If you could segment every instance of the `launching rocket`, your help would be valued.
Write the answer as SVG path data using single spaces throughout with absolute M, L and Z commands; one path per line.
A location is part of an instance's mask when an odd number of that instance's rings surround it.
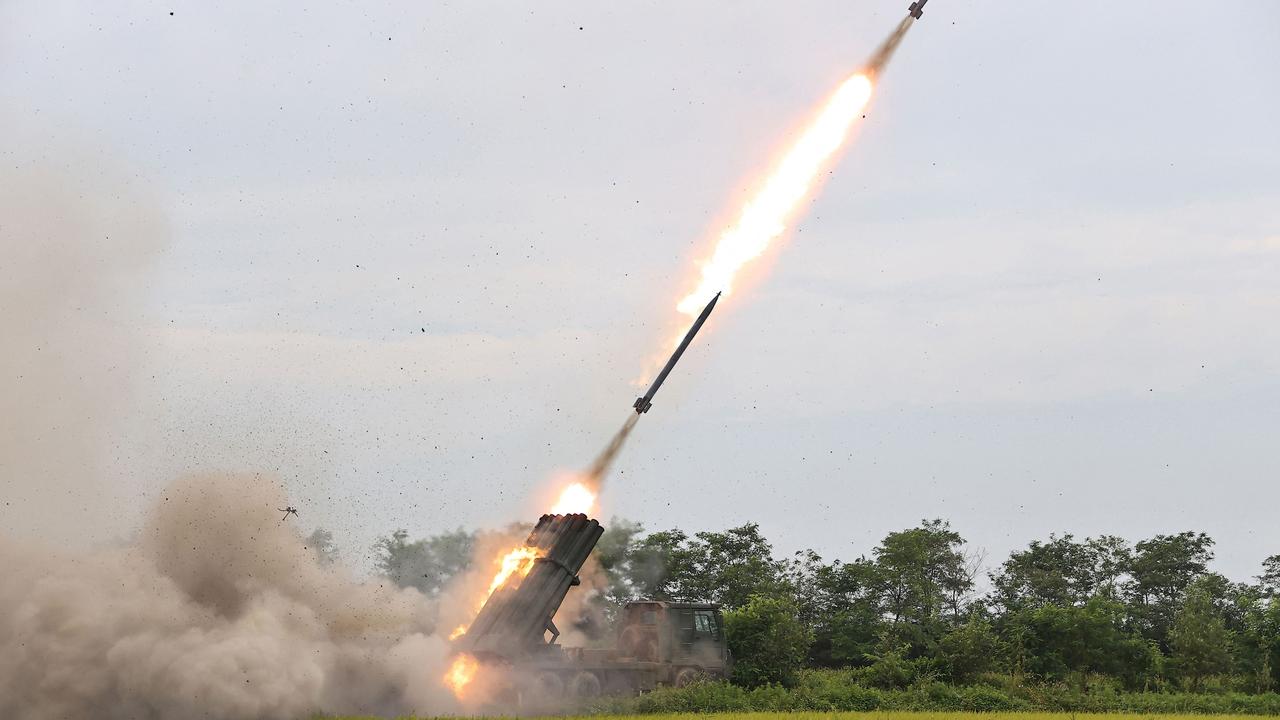
M 638 398 L 632 406 L 638 415 L 647 412 L 652 404 L 652 399 L 687 347 L 707 319 L 714 308 L 721 293 L 717 292 L 702 311 L 653 382 L 644 396 Z
M 923 8 L 928 1 L 929 0 L 918 0 L 909 4 L 909 15 L 916 19 L 921 19 Z

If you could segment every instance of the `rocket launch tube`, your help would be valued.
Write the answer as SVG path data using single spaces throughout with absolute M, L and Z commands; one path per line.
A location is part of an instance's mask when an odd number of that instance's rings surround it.
M 644 396 L 638 398 L 632 406 L 638 415 L 647 412 L 652 405 L 652 399 L 684 352 L 707 319 L 714 308 L 721 293 L 717 292 L 703 310 L 677 347 Z

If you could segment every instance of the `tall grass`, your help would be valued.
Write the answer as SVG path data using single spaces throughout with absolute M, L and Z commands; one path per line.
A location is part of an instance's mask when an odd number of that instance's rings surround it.
M 990 712 L 1034 712 L 1228 715 L 1280 715 L 1280 695 L 1273 693 L 1254 695 L 1235 693 L 1205 694 L 1121 692 L 1109 687 L 1085 691 L 1062 686 L 1026 685 L 992 683 L 961 687 L 937 682 L 922 682 L 906 689 L 886 690 L 865 687 L 849 681 L 838 672 L 811 672 L 803 674 L 796 686 L 789 688 L 774 686 L 747 689 L 725 683 L 703 683 L 684 688 L 663 688 L 635 697 L 605 699 L 589 708 L 588 712 L 622 714 L 740 713 L 751 712 L 851 712 L 896 711 L 985 713 Z

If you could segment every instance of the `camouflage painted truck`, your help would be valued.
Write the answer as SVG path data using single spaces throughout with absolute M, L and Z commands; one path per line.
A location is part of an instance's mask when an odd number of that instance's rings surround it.
M 571 588 L 580 584 L 578 574 L 604 530 L 598 522 L 581 514 L 543 515 L 524 544 L 537 549 L 537 557 L 527 575 L 517 582 L 512 580 L 495 590 L 464 634 L 454 642 L 454 652 L 471 654 L 482 666 L 503 671 L 509 680 L 507 689 L 522 703 L 561 698 L 589 698 L 603 694 L 636 693 L 662 685 L 683 686 L 698 679 L 727 677 L 731 669 L 731 658 L 725 643 L 722 616 L 718 605 L 643 600 L 627 603 L 619 614 L 615 646 L 607 648 L 576 648 L 560 646 L 554 616 Z

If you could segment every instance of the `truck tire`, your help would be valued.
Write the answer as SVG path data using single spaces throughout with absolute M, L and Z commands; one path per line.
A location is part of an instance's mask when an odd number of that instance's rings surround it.
M 674 678 L 674 686 L 678 688 L 686 687 L 695 683 L 706 679 L 707 675 L 703 669 L 695 667 L 685 667 L 678 670 Z
M 565 688 L 563 679 L 555 673 L 550 671 L 543 671 L 537 673 L 522 683 L 521 692 L 521 705 L 536 708 L 544 707 L 550 703 L 560 700 L 563 696 Z
M 578 699 L 592 699 L 600 696 L 603 688 L 601 680 L 593 671 L 583 671 L 576 674 L 569 682 L 568 689 L 571 697 Z

